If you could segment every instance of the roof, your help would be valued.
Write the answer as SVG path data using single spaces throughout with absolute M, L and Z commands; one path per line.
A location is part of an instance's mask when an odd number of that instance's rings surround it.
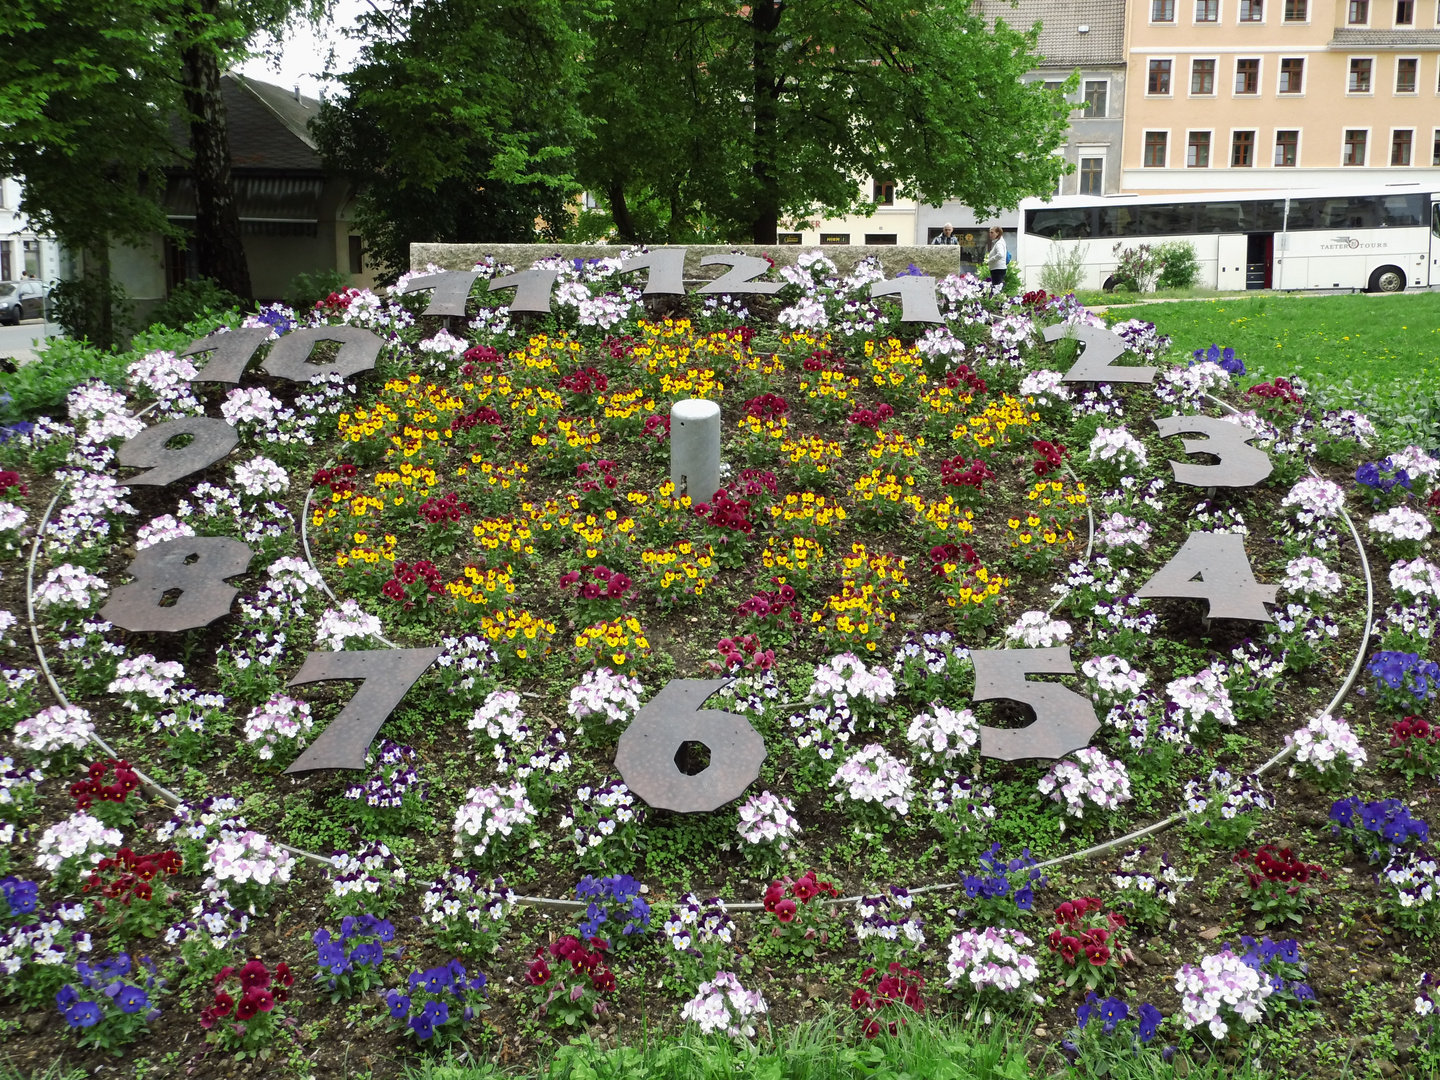
M 1125 0 L 1019 0 L 1013 6 L 1003 0 L 981 0 L 979 9 L 988 21 L 997 18 L 1016 28 L 1028 29 L 1037 22 L 1042 24 L 1038 49 L 1043 58 L 1041 68 L 1066 68 L 1123 65 L 1125 61 L 1124 38 Z M 1079 33 L 1079 26 L 1089 27 L 1086 33 Z
M 234 72 L 228 72 L 221 76 L 221 92 L 226 114 L 226 122 L 232 169 L 241 173 L 249 170 L 323 172 L 323 166 L 308 124 L 319 115 L 320 101 Z M 171 125 L 176 144 L 188 146 L 189 136 L 178 116 Z
M 1440 47 L 1440 30 L 1376 30 L 1349 28 L 1336 28 L 1332 39 L 1326 46 L 1331 49 L 1389 49 L 1402 50 Z

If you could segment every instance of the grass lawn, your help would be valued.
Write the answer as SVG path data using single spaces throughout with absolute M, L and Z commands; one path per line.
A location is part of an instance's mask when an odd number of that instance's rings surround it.
M 1268 296 L 1110 308 L 1112 323 L 1135 317 L 1150 320 L 1174 339 L 1174 358 L 1213 344 L 1233 347 L 1255 380 L 1299 374 L 1327 408 L 1357 408 L 1385 426 L 1406 428 L 1432 446 L 1440 442 L 1440 398 L 1434 377 L 1440 373 L 1440 292 L 1380 296 L 1363 294 L 1315 297 Z

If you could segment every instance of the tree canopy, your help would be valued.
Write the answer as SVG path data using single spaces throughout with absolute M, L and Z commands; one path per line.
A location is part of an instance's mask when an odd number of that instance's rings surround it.
M 579 0 L 405 0 L 363 15 L 359 32 L 367 42 L 356 67 L 341 78 L 346 95 L 325 105 L 316 130 L 326 161 L 349 172 L 362 186 L 360 222 L 372 259 L 394 274 L 408 267 L 411 241 L 531 240 L 538 224 L 563 225 L 565 199 L 573 193 L 572 152 L 586 130 L 578 99 L 584 85 L 585 55 L 593 43 L 589 31 L 603 9 Z

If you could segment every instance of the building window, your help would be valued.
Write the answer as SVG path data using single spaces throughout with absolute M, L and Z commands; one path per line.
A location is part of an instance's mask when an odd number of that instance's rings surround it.
M 1173 23 L 1175 18 L 1175 0 L 1152 0 L 1151 11 L 1151 21 L 1158 23 Z
M 363 274 L 363 245 L 362 238 L 357 235 L 348 235 L 349 274 L 358 275 Z
M 1308 18 L 1308 0 L 1286 0 L 1284 10 L 1284 21 L 1292 23 L 1305 23 Z
M 1373 60 L 1368 58 L 1352 58 L 1350 62 L 1348 89 L 1349 93 L 1370 93 L 1372 86 L 1372 78 Z
M 41 276 L 40 255 L 40 242 L 36 240 L 23 240 L 23 251 L 24 271 L 32 277 L 37 279 Z
M 1254 161 L 1255 131 L 1237 131 L 1232 134 L 1232 144 L 1231 167 L 1253 167 Z
M 1280 74 L 1279 93 L 1286 94 L 1300 94 L 1303 90 L 1304 58 L 1285 58 L 1280 61 Z
M 1433 134 L 1432 155 L 1432 166 L 1440 167 L 1440 128 L 1436 128 Z
M 1366 157 L 1366 145 L 1368 133 L 1366 129 L 1349 129 L 1345 130 L 1342 158 L 1342 166 L 1364 166 Z
M 1276 134 L 1274 161 L 1274 167 L 1296 167 L 1298 158 L 1298 152 L 1299 130 L 1278 130 Z
M 894 245 L 898 244 L 898 234 L 889 234 L 867 233 L 865 236 L 865 244 L 868 246 L 879 246 Z
M 1107 113 L 1108 82 L 1103 81 L 1086 81 L 1084 90 L 1085 116 L 1095 118 L 1105 118 Z
M 874 180 L 872 184 L 872 197 L 875 204 L 886 206 L 893 206 L 895 202 L 895 182 Z
M 1191 95 L 1213 95 L 1215 91 L 1215 73 L 1216 61 L 1212 59 L 1197 59 L 1192 61 Z
M 1399 94 L 1412 94 L 1417 92 L 1418 86 L 1418 58 L 1399 58 L 1397 62 L 1395 92 Z
M 1213 23 L 1218 21 L 1219 11 L 1219 0 L 1196 0 L 1195 19 L 1196 23 Z
M 1351 25 L 1364 25 L 1368 23 L 1369 0 L 1349 0 L 1347 21 Z
M 1263 22 L 1263 0 L 1240 0 L 1239 22 Z
M 1251 95 L 1258 94 L 1260 68 L 1260 61 L 1257 57 L 1253 59 L 1237 59 L 1236 63 L 1235 86 L 1234 93 L 1238 95 Z
M 1163 168 L 1166 164 L 1168 133 L 1163 131 L 1146 131 L 1144 137 L 1144 146 L 1143 167 L 1152 168 Z
M 1104 157 L 1081 157 L 1079 167 L 1079 194 L 1088 195 L 1098 195 L 1103 193 Z
M 0 244 L 0 281 L 13 280 L 12 246 L 9 240 L 2 240 Z M 1440 132 L 1437 132 L 1437 152 L 1440 152 Z
M 7 198 L 8 196 L 8 181 L 4 178 L 0 176 L 0 209 L 4 209 L 8 208 Z M 5 278 L 0 278 L 1 281 Z
M 1397 26 L 1414 24 L 1414 0 L 1397 0 L 1396 7 L 1395 22 Z
M 1172 61 L 1168 60 L 1149 60 L 1147 92 L 1152 95 L 1168 95 L 1170 91 L 1170 85 Z
M 1392 140 L 1390 164 L 1394 166 L 1409 167 L 1412 161 L 1413 131 L 1409 129 L 1403 129 L 1392 132 Z
M 1207 131 L 1194 131 L 1189 133 L 1187 146 L 1186 163 L 1187 168 L 1208 168 L 1210 164 L 1211 133 Z

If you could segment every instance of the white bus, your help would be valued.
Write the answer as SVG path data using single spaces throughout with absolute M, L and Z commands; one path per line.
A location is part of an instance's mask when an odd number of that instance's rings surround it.
M 1080 288 L 1106 288 L 1116 267 L 1115 244 L 1130 246 L 1185 240 L 1195 247 L 1200 267 L 1197 287 L 1225 290 L 1260 289 L 1292 290 L 1337 288 L 1395 293 L 1409 287 L 1440 287 L 1440 192 L 1414 184 L 1352 189 L 1309 189 L 1156 195 L 1064 196 L 1023 200 L 1015 254 L 1027 287 L 1038 287 L 1045 262 L 1081 249 L 1083 272 Z

